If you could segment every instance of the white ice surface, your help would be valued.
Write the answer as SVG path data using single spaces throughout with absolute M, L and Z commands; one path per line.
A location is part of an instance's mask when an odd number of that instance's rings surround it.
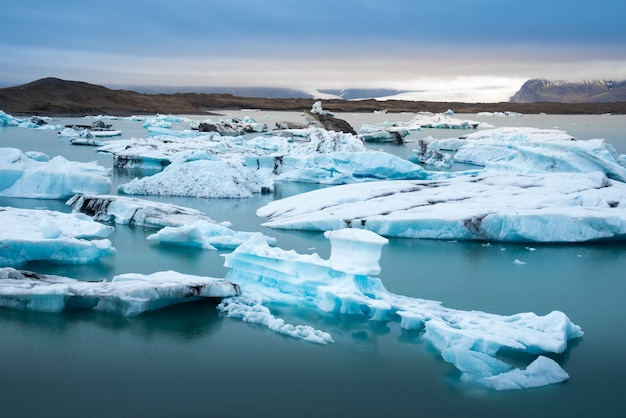
M 470 120 L 466 120 L 453 117 L 449 114 L 441 113 L 419 112 L 413 119 L 407 122 L 397 122 L 393 123 L 393 126 L 400 127 L 404 127 L 409 130 L 418 130 L 424 128 L 449 129 L 461 129 L 484 128 L 489 128 L 493 127 L 492 125 L 482 122 Z
M 249 232 L 235 231 L 223 225 L 218 224 L 214 222 L 205 220 L 200 220 L 190 224 L 174 227 L 165 227 L 153 234 L 145 238 L 150 241 L 155 241 L 165 244 L 200 248 L 212 250 L 219 249 L 233 249 L 249 239 L 255 233 Z M 265 236 L 266 241 L 271 245 L 276 245 L 276 239 L 271 237 Z
M 255 236 L 226 256 L 225 265 L 231 269 L 225 279 L 239 283 L 242 296 L 223 300 L 219 308 L 228 315 L 263 325 L 280 332 L 314 342 L 325 343 L 332 341 L 332 336 L 311 327 L 289 325 L 288 332 L 282 331 L 282 325 L 266 306 L 275 303 L 317 309 L 338 314 L 363 315 L 375 321 L 399 320 L 402 327 L 411 330 L 425 330 L 423 337 L 439 350 L 444 360 L 451 363 L 461 371 L 463 379 L 496 389 L 517 389 L 541 386 L 566 380 L 569 376 L 557 363 L 541 354 L 550 352 L 560 353 L 566 350 L 568 340 L 582 336 L 583 331 L 561 312 L 554 311 L 542 317 L 533 313 L 522 313 L 505 316 L 476 311 L 462 311 L 444 307 L 438 302 L 396 295 L 387 291 L 380 280 L 369 276 L 379 271 L 378 262 L 382 248 L 387 240 L 369 231 L 358 229 L 350 229 L 326 233 L 332 244 L 330 260 L 324 260 L 316 254 L 306 255 L 269 247 L 262 236 Z M 525 368 L 520 368 L 495 357 L 501 349 L 524 352 L 537 357 Z
M 607 179 L 600 171 L 587 174 L 570 173 L 520 174 L 488 170 L 439 180 L 385 181 L 339 186 L 317 190 L 274 201 L 257 210 L 257 215 L 270 218 L 263 225 L 276 228 L 326 231 L 348 227 L 367 229 L 389 237 L 526 242 L 579 242 L 605 239 L 626 240 L 626 184 Z
M 256 193 L 273 191 L 273 182 L 268 178 L 263 176 L 239 163 L 210 158 L 212 159 L 195 159 L 177 162 L 166 167 L 163 171 L 153 175 L 141 178 L 137 178 L 128 183 L 119 186 L 118 191 L 124 194 L 139 195 L 176 196 L 211 198 L 247 198 Z
M 100 166 L 94 162 L 86 163 L 68 161 L 59 155 L 47 161 L 43 161 L 38 158 L 33 158 L 16 148 L 0 148 L 0 196 L 9 197 L 18 197 L 52 199 L 59 199 L 68 198 L 77 193 L 109 193 L 111 188 L 110 170 Z
M 76 264 L 93 263 L 105 256 L 115 254 L 115 249 L 107 238 L 113 232 L 113 228 L 94 221 L 86 215 L 80 214 L 69 214 L 45 210 L 20 209 L 5 207 L 0 208 L 0 266 L 15 266 L 33 260 L 45 260 L 60 263 Z
M 0 306 L 10 308 L 46 312 L 59 312 L 72 309 L 90 309 L 129 316 L 179 303 L 190 302 L 208 298 L 232 297 L 239 294 L 239 286 L 220 279 L 182 274 L 174 271 L 159 272 L 147 275 L 137 274 L 125 274 L 116 276 L 110 281 L 87 282 L 59 276 L 39 275 L 35 273 L 19 271 L 12 268 L 0 268 Z
M 186 225 L 199 221 L 213 222 L 209 216 L 200 211 L 186 207 L 127 196 L 113 195 L 84 195 L 78 194 L 69 199 L 66 203 L 73 207 L 73 212 L 81 212 L 91 216 L 94 220 L 122 224 L 160 228 L 168 226 L 175 227 Z
M 219 224 L 201 211 L 181 206 L 125 196 L 113 195 L 76 195 L 65 203 L 73 207 L 73 212 L 86 214 L 98 221 L 154 228 L 161 228 L 158 232 L 150 235 L 145 239 L 166 244 L 200 248 L 213 250 L 218 249 L 233 249 L 250 238 L 252 232 L 235 231 L 229 228 L 226 222 Z M 271 237 L 266 237 L 267 242 L 275 246 L 276 240 Z

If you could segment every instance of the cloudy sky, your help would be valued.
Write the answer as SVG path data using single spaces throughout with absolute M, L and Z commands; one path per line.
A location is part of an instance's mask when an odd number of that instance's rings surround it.
M 622 0 L 547 0 L 502 1 L 480 0 L 174 0 L 170 1 L 148 0 L 19 0 L 4 6 L 0 26 L 0 84 L 4 86 L 20 84 L 50 76 L 111 86 L 242 86 L 332 89 L 343 88 L 386 88 L 404 90 L 447 88 L 498 88 L 519 85 L 528 78 L 568 79 L 626 79 L 626 3 Z

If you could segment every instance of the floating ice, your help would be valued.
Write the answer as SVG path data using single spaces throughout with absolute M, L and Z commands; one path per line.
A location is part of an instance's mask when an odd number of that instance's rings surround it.
M 251 196 L 255 193 L 265 193 L 273 190 L 273 182 L 268 178 L 236 162 L 224 161 L 206 154 L 201 158 L 195 153 L 197 159 L 185 160 L 169 165 L 161 172 L 141 179 L 137 178 L 128 183 L 119 186 L 118 191 L 125 194 L 142 195 L 173 196 L 179 196 L 209 198 L 246 198 Z
M 464 120 L 452 117 L 448 114 L 442 113 L 419 112 L 413 119 L 407 122 L 395 122 L 392 126 L 400 127 L 404 127 L 409 130 L 418 130 L 422 128 L 453 129 L 466 129 L 489 128 L 494 127 L 491 125 L 483 122 L 468 120 Z
M 176 205 L 125 196 L 113 195 L 84 195 L 78 194 L 69 199 L 66 203 L 73 207 L 73 212 L 80 212 L 90 216 L 95 220 L 99 221 L 159 228 L 168 226 L 175 227 L 186 225 L 199 221 L 213 222 L 211 218 L 202 212 L 197 210 Z
M 366 142 L 392 142 L 403 143 L 405 138 L 409 133 L 408 129 L 400 127 L 395 127 L 375 125 L 362 125 L 359 131 L 359 138 Z
M 477 113 L 477 116 L 481 117 L 521 117 L 524 115 L 522 114 L 517 112 L 509 111 L 505 111 L 501 112 L 481 112 Z
M 569 376 L 556 362 L 540 355 L 547 352 L 561 353 L 567 349 L 567 340 L 582 336 L 583 332 L 561 312 L 554 311 L 544 316 L 528 313 L 504 316 L 475 311 L 462 311 L 443 307 L 440 302 L 407 297 L 387 292 L 380 279 L 368 276 L 380 272 L 379 260 L 382 248 L 388 241 L 370 231 L 358 229 L 346 229 L 325 233 L 332 243 L 331 256 L 327 261 L 315 254 L 303 255 L 277 248 L 270 248 L 261 236 L 255 236 L 226 256 L 225 265 L 231 269 L 226 278 L 241 285 L 241 296 L 225 299 L 219 307 L 222 311 L 250 322 L 259 323 L 281 332 L 281 326 L 272 325 L 277 320 L 265 306 L 272 303 L 283 303 L 341 314 L 364 315 L 375 321 L 401 320 L 401 327 L 411 330 L 425 330 L 424 337 L 440 351 L 443 358 L 461 371 L 464 379 L 497 389 L 517 389 L 541 386 L 566 380 Z M 502 350 L 519 351 L 539 356 L 524 369 L 519 368 L 495 357 Z M 283 333 L 318 343 L 326 343 L 333 340 L 322 331 L 310 327 L 305 330 Z
M 239 286 L 223 280 L 206 277 L 187 275 L 172 271 L 157 272 L 149 275 L 135 274 L 125 274 L 116 276 L 109 282 L 105 281 L 89 282 L 63 277 L 39 274 L 7 268 L 0 268 L 0 306 L 16 309 L 46 312 L 58 312 L 74 309 L 88 309 L 130 316 L 180 303 L 191 302 L 209 298 L 233 297 L 239 294 Z
M 339 186 L 314 191 L 271 202 L 257 211 L 257 215 L 270 218 L 263 225 L 276 228 L 325 231 L 350 227 L 367 229 L 391 237 L 524 242 L 581 242 L 595 240 L 626 240 L 626 184 L 607 179 L 601 172 L 572 173 L 517 174 L 487 170 L 483 172 L 465 173 L 448 179 L 404 181 L 387 181 Z
M 17 118 L 0 110 L 0 126 L 17 126 L 21 123 L 26 121 L 23 119 Z
M 74 264 L 93 263 L 105 256 L 114 254 L 115 250 L 109 240 L 104 238 L 108 237 L 113 231 L 112 227 L 103 225 L 82 214 L 69 214 L 45 210 L 35 210 L 0 207 L 0 225 L 4 225 L 0 231 L 0 266 L 13 266 L 34 260 L 47 260 L 52 262 Z
M 0 148 L 0 196 L 9 197 L 19 197 L 53 199 L 60 199 L 67 198 L 77 193 L 109 193 L 111 186 L 110 171 L 98 165 L 94 162 L 88 163 L 72 162 L 58 156 L 46 161 L 37 158 L 33 158 L 19 150 L 14 148 Z
M 176 227 L 165 227 L 156 233 L 149 236 L 145 239 L 152 241 L 157 241 L 164 244 L 194 247 L 211 250 L 218 249 L 233 249 L 249 239 L 255 233 L 249 232 L 235 231 L 223 225 L 218 224 L 214 222 L 204 220 L 200 220 L 193 223 Z M 265 236 L 266 241 L 271 245 L 277 244 L 275 238 Z
M 76 195 L 65 203 L 73 207 L 73 212 L 80 212 L 91 216 L 94 220 L 122 224 L 126 224 L 156 228 L 163 228 L 156 233 L 148 236 L 147 240 L 156 241 L 165 244 L 212 249 L 221 248 L 232 249 L 249 239 L 252 233 L 231 230 L 225 223 L 219 224 L 200 211 L 180 206 L 124 196 L 114 195 Z M 269 244 L 275 245 L 276 239 L 269 237 L 265 237 Z
M 250 167 L 258 167 L 260 171 L 272 177 L 277 181 L 283 181 L 325 184 L 342 184 L 362 182 L 386 179 L 422 179 L 429 178 L 430 174 L 420 166 L 409 161 L 381 151 L 365 151 L 363 152 L 339 152 L 316 154 L 308 156 L 291 155 L 268 157 L 250 157 L 246 159 L 246 165 Z
M 610 178 L 625 182 L 626 178 L 626 156 L 618 154 L 612 146 L 600 139 L 578 141 L 564 131 L 552 129 L 522 128 L 501 128 L 481 131 L 467 135 L 460 139 L 442 140 L 431 140 L 428 144 L 429 149 L 442 150 L 451 149 L 456 151 L 454 161 L 484 166 L 488 168 L 523 173 L 550 172 L 574 172 L 587 173 L 593 171 L 602 171 Z

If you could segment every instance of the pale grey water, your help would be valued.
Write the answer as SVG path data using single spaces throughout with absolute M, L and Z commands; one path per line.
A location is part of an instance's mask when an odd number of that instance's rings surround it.
M 530 311 L 543 315 L 555 309 L 563 311 L 586 332 L 584 337 L 571 342 L 567 352 L 553 356 L 572 377 L 566 383 L 525 391 L 493 392 L 462 383 L 456 370 L 416 333 L 401 330 L 396 323 L 380 324 L 354 318 L 282 306 L 272 307 L 276 315 L 294 323 L 306 323 L 331 333 L 336 343 L 320 346 L 280 335 L 263 328 L 219 316 L 211 303 L 185 305 L 130 318 L 86 312 L 47 314 L 0 309 L 0 417 L 76 416 L 168 417 L 182 416 L 625 416 L 626 314 L 625 244 L 535 246 L 491 244 L 394 239 L 383 249 L 381 278 L 390 292 L 441 301 L 448 307 L 505 314 Z M 119 253 L 95 266 L 67 266 L 31 262 L 23 268 L 82 279 L 105 278 L 128 272 L 148 273 L 169 269 L 191 274 L 223 277 L 226 272 L 220 252 L 151 245 L 144 238 L 154 231 L 117 225 L 112 240 Z M 329 257 L 329 244 L 321 234 L 266 229 L 254 210 L 273 199 L 315 188 L 310 185 L 278 184 L 275 196 L 258 196 L 244 200 L 216 200 L 173 198 L 152 198 L 198 208 L 219 221 L 230 220 L 236 230 L 261 231 L 277 238 L 279 247 Z M 528 115 L 518 118 L 460 116 L 502 126 L 559 127 L 580 139 L 605 138 L 621 153 L 626 153 L 626 116 L 562 116 Z M 110 168 L 112 157 L 95 153 L 91 147 L 71 146 L 53 132 L 4 127 L 0 133 L 0 145 L 40 151 L 78 161 L 96 160 Z M 361 123 L 408 120 L 412 115 L 339 114 L 358 128 Z M 69 211 L 62 201 L 0 199 L 0 206 L 41 207 Z M 230 112 L 236 115 L 248 115 L 269 124 L 287 118 L 299 118 L 298 114 Z M 141 122 L 111 121 L 128 136 L 145 137 Z M 424 130 L 410 137 L 452 137 L 464 131 Z M 406 157 L 414 147 L 410 145 L 372 145 Z M 130 174 L 115 170 L 114 184 L 130 181 Z M 516 258 L 528 264 L 513 264 Z

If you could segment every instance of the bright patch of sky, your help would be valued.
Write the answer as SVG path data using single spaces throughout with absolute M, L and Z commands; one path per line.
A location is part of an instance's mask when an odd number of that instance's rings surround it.
M 430 2 L 407 0 L 372 1 L 230 0 L 130 1 L 110 0 L 106 2 L 23 0 L 4 7 L 0 36 L 0 85 L 15 85 L 50 76 L 112 86 L 209 86 L 272 87 L 330 89 L 345 88 L 388 88 L 402 90 L 432 89 L 434 85 L 448 88 L 517 88 L 528 78 L 568 79 L 626 79 L 626 2 L 607 0 L 542 1 L 506 2 L 489 0 Z

